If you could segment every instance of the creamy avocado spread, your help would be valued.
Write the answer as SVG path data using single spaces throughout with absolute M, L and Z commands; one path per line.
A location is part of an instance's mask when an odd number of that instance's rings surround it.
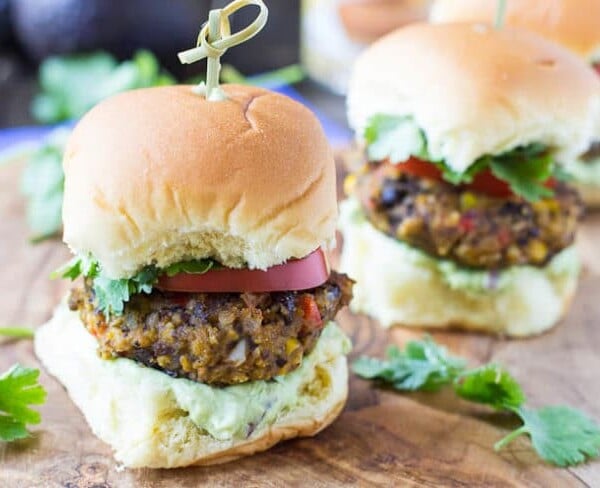
M 297 406 L 307 400 L 306 396 L 299 395 L 299 391 L 308 382 L 318 382 L 320 378 L 313 378 L 317 364 L 332 362 L 341 356 L 350 353 L 351 343 L 349 339 L 335 323 L 330 322 L 324 330 L 314 350 L 303 361 L 300 367 L 287 375 L 277 377 L 270 381 L 258 381 L 226 387 L 218 388 L 184 379 L 171 378 L 162 372 L 141 366 L 128 359 L 117 359 L 113 361 L 103 361 L 104 367 L 115 368 L 111 373 L 116 377 L 126 376 L 128 382 L 137 383 L 152 381 L 156 389 L 164 390 L 168 394 L 172 394 L 182 410 L 188 412 L 190 420 L 217 440 L 247 438 L 257 427 L 274 423 L 278 415 Z
M 600 158 L 590 161 L 574 161 L 567 164 L 565 168 L 572 176 L 576 182 L 594 186 L 600 186 Z

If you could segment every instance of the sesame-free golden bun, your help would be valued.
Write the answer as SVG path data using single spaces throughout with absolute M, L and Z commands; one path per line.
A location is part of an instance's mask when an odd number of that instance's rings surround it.
M 305 107 L 287 97 L 256 87 L 225 85 L 226 100 L 214 102 L 194 93 L 190 85 L 142 89 L 114 96 L 96 106 L 75 127 L 65 151 L 64 240 L 74 252 L 91 255 L 99 261 L 105 274 L 112 278 L 129 277 L 145 265 L 153 264 L 162 267 L 182 260 L 212 258 L 229 267 L 267 268 L 293 258 L 304 257 L 317 248 L 333 243 L 337 213 L 334 160 L 325 135 L 316 117 Z
M 506 7 L 505 24 L 530 30 L 567 47 L 589 62 L 600 60 L 600 0 L 509 0 Z M 498 6 L 498 0 L 436 0 L 432 7 L 430 14 L 430 20 L 435 23 L 448 22 L 478 22 L 493 23 Z
M 346 31 L 351 38 L 359 42 L 370 43 L 397 28 L 412 22 L 426 20 L 430 2 L 430 0 L 358 0 L 349 2 L 342 2 L 338 8 L 341 21 Z
M 540 143 L 554 149 L 558 161 L 574 160 L 587 149 L 600 131 L 600 77 L 583 61 L 566 49 L 527 31 L 506 27 L 499 31 L 488 25 L 463 23 L 459 24 L 416 24 L 396 30 L 375 43 L 362 54 L 354 68 L 348 96 L 348 113 L 350 125 L 361 135 L 369 119 L 376 114 L 411 117 L 426 137 L 429 153 L 434 160 L 442 160 L 455 171 L 462 172 L 482 156 L 499 154 L 531 143 Z

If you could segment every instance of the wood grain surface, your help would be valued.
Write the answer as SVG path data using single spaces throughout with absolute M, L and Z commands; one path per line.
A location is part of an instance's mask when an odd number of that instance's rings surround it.
M 535 456 L 524 438 L 498 455 L 491 447 L 510 427 L 505 417 L 457 400 L 450 393 L 402 395 L 373 388 L 369 383 L 352 376 L 349 403 L 338 421 L 315 438 L 288 441 L 263 454 L 218 467 L 171 470 L 123 470 L 113 461 L 110 449 L 92 435 L 83 418 L 58 382 L 43 372 L 41 380 L 49 391 L 48 403 L 42 407 L 43 423 L 34 429 L 32 438 L 8 445 L 0 443 L 0 488 L 42 487 L 95 488 L 124 487 L 163 488 L 209 486 L 477 486 L 486 487 L 519 486 L 557 487 L 568 486 L 600 486 L 600 462 L 566 470 L 548 467 Z M 541 337 L 520 341 L 471 334 L 433 333 L 435 339 L 476 364 L 492 360 L 505 364 L 519 379 L 534 405 L 564 403 L 575 405 L 600 420 L 600 215 L 593 215 L 585 222 L 580 243 L 586 266 L 578 295 L 570 313 L 562 325 Z M 18 191 L 20 163 L 0 169 L 0 325 L 37 325 L 46 321 L 65 290 L 65 284 L 48 280 L 49 273 L 68 258 L 68 253 L 58 241 L 29 246 L 24 221 L 24 202 Z M 352 357 L 362 354 L 381 355 L 388 343 L 401 343 L 421 335 L 421 331 L 397 329 L 386 332 L 369 319 L 342 312 L 338 321 L 351 336 L 355 345 Z M 39 367 L 30 342 L 9 343 L 0 344 L 0 372 L 16 362 Z

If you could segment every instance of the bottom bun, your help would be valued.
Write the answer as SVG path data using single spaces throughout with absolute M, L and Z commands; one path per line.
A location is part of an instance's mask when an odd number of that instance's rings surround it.
M 593 208 L 600 208 L 600 158 L 595 160 L 586 162 L 579 160 L 566 164 L 565 168 L 572 176 L 574 185 L 580 193 L 586 206 Z
M 538 334 L 550 328 L 559 321 L 568 308 L 577 285 L 580 263 L 574 246 L 568 248 L 555 257 L 546 267 L 515 266 L 499 272 L 468 270 L 449 261 L 436 259 L 377 230 L 368 222 L 356 200 L 350 199 L 342 203 L 340 224 L 344 244 L 341 261 L 341 269 L 357 282 L 354 288 L 354 299 L 350 306 L 354 311 L 366 313 L 379 320 L 384 327 L 399 325 L 432 328 L 461 328 L 521 337 Z
M 223 463 L 264 450 L 283 440 L 299 436 L 313 436 L 332 422 L 342 410 L 348 394 L 348 374 L 346 356 L 350 349 L 350 341 L 336 325 L 329 323 L 313 351 L 296 371 L 268 382 L 262 381 L 220 388 L 181 379 L 172 378 L 162 372 L 142 366 L 129 359 L 103 360 L 96 353 L 97 344 L 84 328 L 75 312 L 71 312 L 63 302 L 55 312 L 54 317 L 37 332 L 35 342 L 36 354 L 51 374 L 61 381 L 97 436 L 114 448 L 116 459 L 127 467 L 170 468 Z

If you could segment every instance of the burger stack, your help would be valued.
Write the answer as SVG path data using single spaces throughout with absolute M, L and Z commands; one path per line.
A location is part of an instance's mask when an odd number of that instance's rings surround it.
M 583 204 L 575 188 L 567 180 L 563 166 L 591 148 L 600 132 L 600 80 L 594 71 L 566 49 L 526 31 L 508 27 L 496 28 L 489 24 L 458 23 L 438 25 L 419 24 L 401 29 L 376 42 L 356 63 L 348 97 L 349 120 L 365 150 L 368 162 L 345 182 L 348 198 L 342 205 L 341 231 L 345 237 L 341 268 L 357 281 L 352 309 L 375 316 L 384 326 L 458 327 L 514 336 L 537 334 L 555 325 L 567 310 L 575 291 L 580 265 L 574 244 L 578 223 L 583 214 Z

